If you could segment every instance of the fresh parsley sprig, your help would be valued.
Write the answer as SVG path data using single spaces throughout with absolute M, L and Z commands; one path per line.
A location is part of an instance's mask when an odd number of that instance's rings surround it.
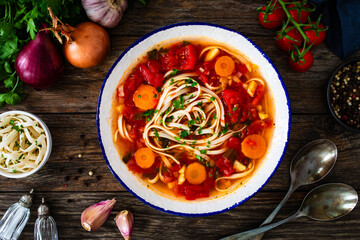
M 15 60 L 19 52 L 31 39 L 35 39 L 37 31 L 43 23 L 49 23 L 48 12 L 47 8 L 51 7 L 53 11 L 56 15 L 61 15 L 65 22 L 69 22 L 72 24 L 76 24 L 86 19 L 86 15 L 81 5 L 81 1 L 75 0 L 4 0 L 0 2 L 0 108 L 6 104 L 15 105 L 22 101 L 27 96 L 24 92 L 23 84 L 16 74 L 14 67 Z

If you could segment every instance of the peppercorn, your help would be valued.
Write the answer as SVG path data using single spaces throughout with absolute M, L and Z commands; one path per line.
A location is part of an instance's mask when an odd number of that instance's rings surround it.
M 340 69 L 335 75 L 331 83 L 329 91 L 330 98 L 330 104 L 336 116 L 344 123 L 354 128 L 360 129 L 360 115 L 358 110 L 360 110 L 360 91 L 358 91 L 360 88 L 360 62 L 355 61 L 347 64 Z

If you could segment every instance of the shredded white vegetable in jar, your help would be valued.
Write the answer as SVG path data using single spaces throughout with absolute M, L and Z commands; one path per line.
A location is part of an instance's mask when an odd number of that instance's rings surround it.
M 44 158 L 47 148 L 47 139 L 45 131 L 39 122 L 26 115 L 16 114 L 12 115 L 7 115 L 0 118 L 0 170 L 11 173 L 24 173 L 29 172 L 39 167 Z

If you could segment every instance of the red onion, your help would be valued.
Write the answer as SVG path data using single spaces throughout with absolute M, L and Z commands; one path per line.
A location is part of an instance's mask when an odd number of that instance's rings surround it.
M 63 71 L 64 67 L 64 63 L 63 58 L 60 51 L 56 47 L 52 41 L 47 31 L 39 31 L 35 39 L 28 42 L 20 52 L 17 57 L 15 61 L 15 69 L 20 79 L 25 83 L 29 85 L 38 90 L 47 88 L 55 83 L 60 77 Z

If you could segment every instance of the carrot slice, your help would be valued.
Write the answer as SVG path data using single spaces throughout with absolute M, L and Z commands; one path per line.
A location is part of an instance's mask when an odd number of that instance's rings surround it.
M 242 140 L 241 146 L 243 154 L 247 157 L 253 159 L 257 159 L 261 157 L 265 154 L 266 150 L 266 142 L 264 138 L 261 135 L 255 134 L 247 136 L 243 141 Z
M 146 148 L 146 147 L 144 148 L 139 148 L 135 153 L 135 160 L 137 165 L 142 168 L 145 169 L 149 168 L 154 164 L 155 160 L 155 155 L 150 148 Z
M 231 75 L 235 68 L 235 64 L 232 58 L 228 56 L 221 56 L 215 63 L 215 71 L 219 76 L 226 77 L 230 75 Z
M 200 184 L 206 180 L 206 171 L 205 166 L 198 162 L 194 162 L 194 163 L 189 164 L 185 172 L 185 176 L 188 182 L 191 184 L 197 185 Z
M 149 85 L 141 84 L 135 92 L 133 96 L 133 100 L 136 106 L 142 110 L 146 110 L 154 108 L 157 104 L 159 100 L 159 94 L 156 88 L 153 87 Z

